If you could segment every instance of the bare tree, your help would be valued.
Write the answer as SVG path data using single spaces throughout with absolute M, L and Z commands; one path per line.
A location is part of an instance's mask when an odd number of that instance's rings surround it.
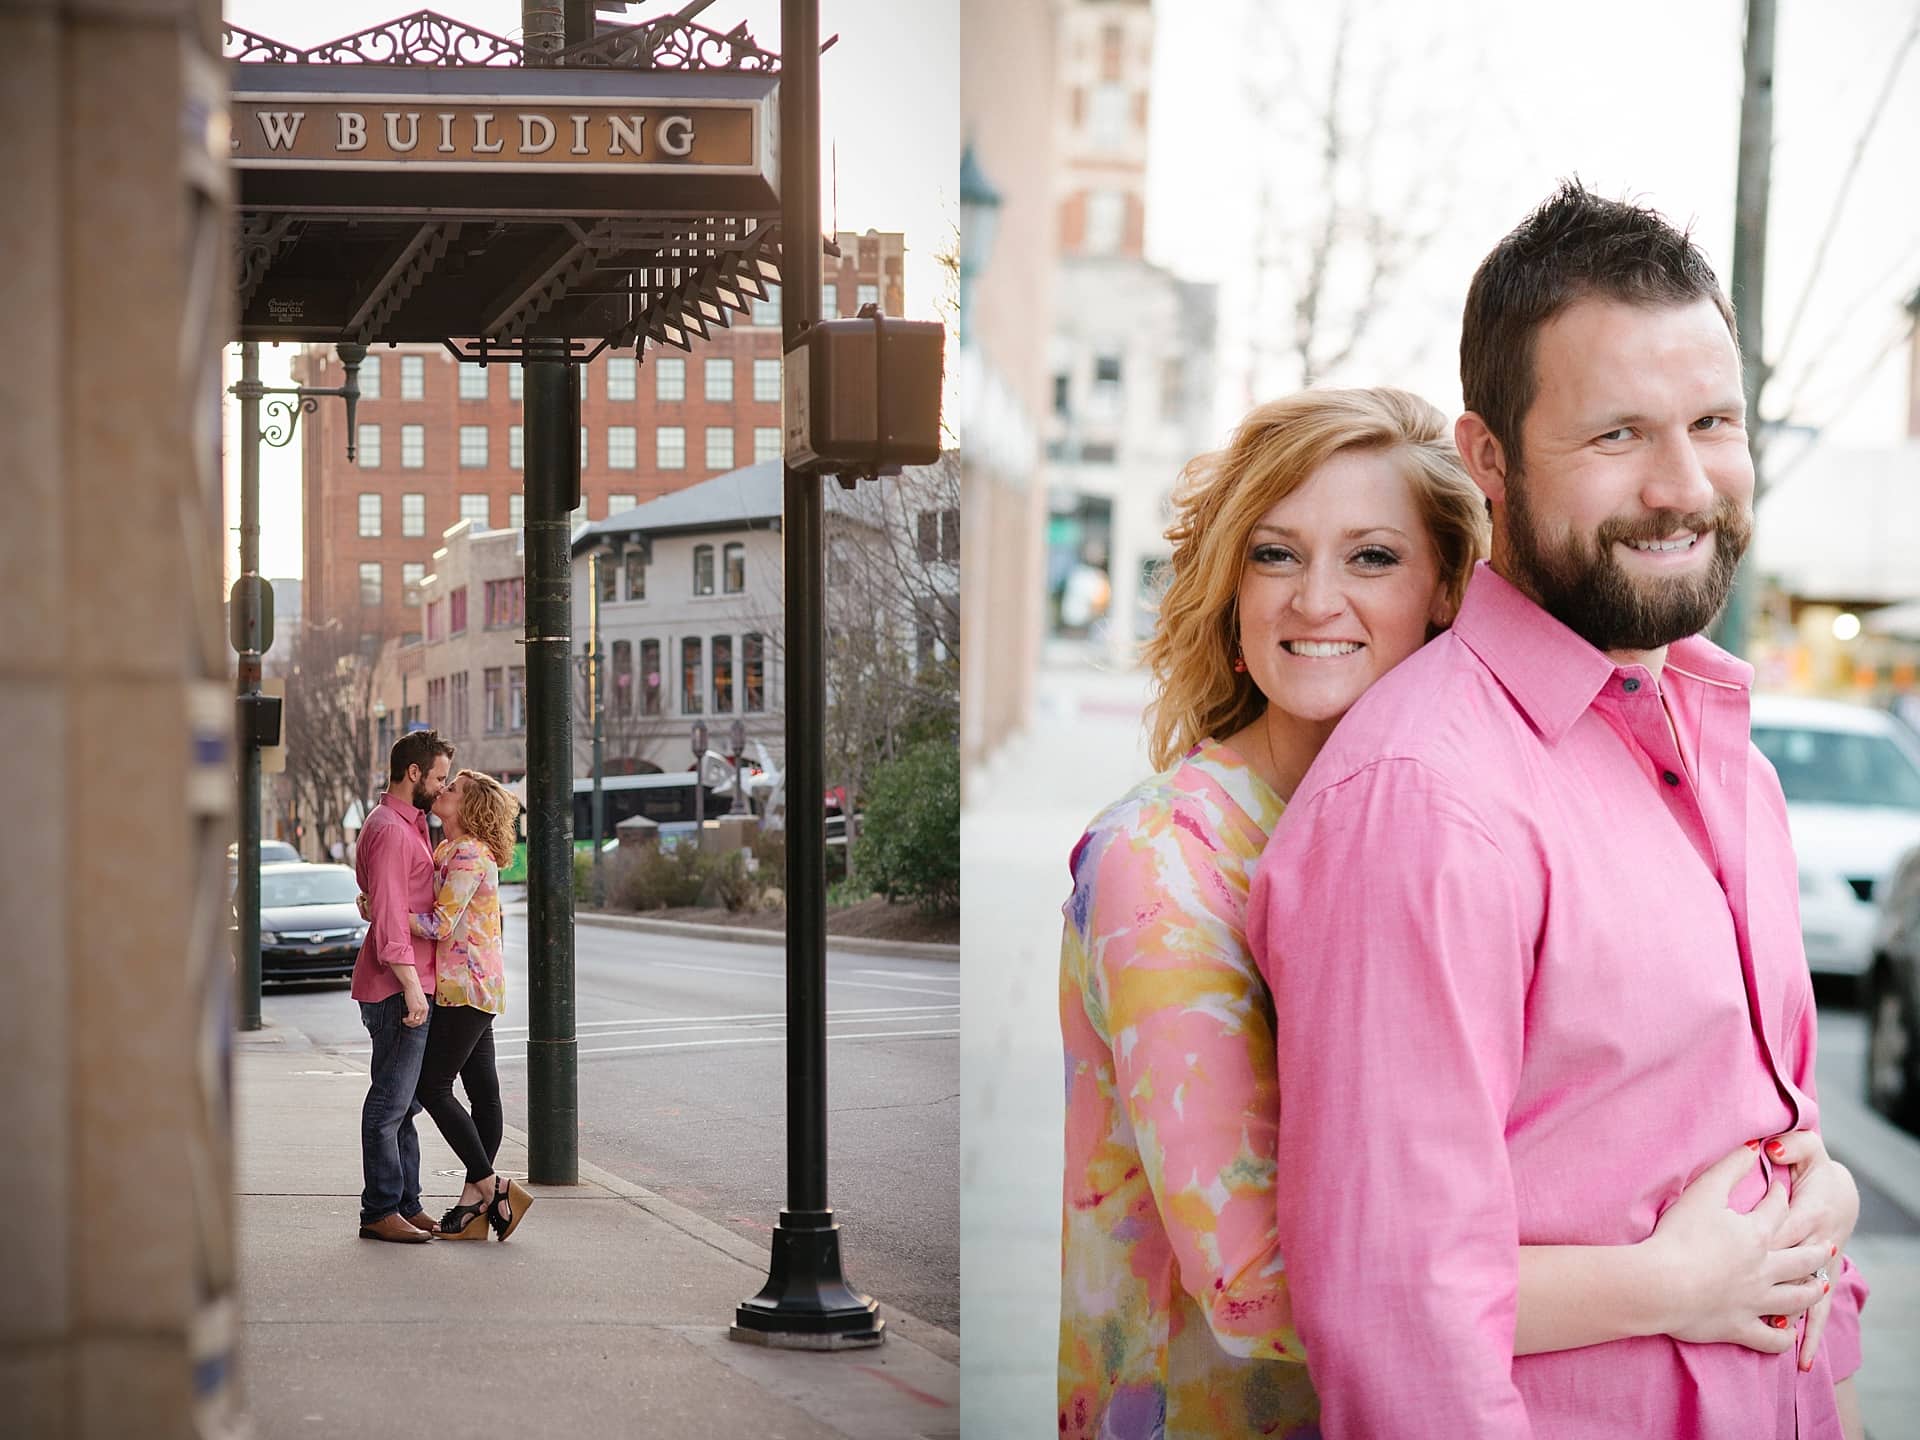
M 1273 143 L 1259 176 L 1254 264 L 1252 365 L 1255 388 L 1263 393 L 1308 386 L 1335 376 L 1359 354 L 1396 298 L 1399 283 L 1441 230 L 1451 171 L 1442 146 L 1411 144 L 1390 110 L 1405 81 L 1393 50 L 1360 46 L 1355 39 L 1380 27 L 1355 24 L 1356 0 L 1342 0 L 1323 72 L 1312 73 L 1299 38 L 1287 28 L 1287 6 L 1251 6 L 1246 43 L 1247 95 L 1256 133 Z M 1413 159 L 1403 176 L 1385 174 L 1382 154 Z
M 345 838 L 344 818 L 357 801 L 364 809 L 370 798 L 370 720 L 374 672 L 372 657 L 361 652 L 337 622 L 301 626 L 289 665 L 283 722 L 286 744 L 286 773 L 297 810 L 319 841 L 323 854 L 332 840 Z

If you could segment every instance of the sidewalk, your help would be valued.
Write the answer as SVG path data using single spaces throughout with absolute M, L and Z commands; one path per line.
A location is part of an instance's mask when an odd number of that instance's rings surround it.
M 610 1436 L 747 1435 L 785 1440 L 947 1440 L 958 1435 L 958 1337 L 882 1306 L 888 1340 L 879 1348 L 833 1354 L 772 1350 L 727 1339 L 735 1304 L 758 1290 L 766 1274 L 766 1252 L 697 1215 L 583 1161 L 578 1187 L 529 1187 L 537 1201 L 512 1241 L 401 1246 L 358 1240 L 359 1111 L 366 1087 L 361 1063 L 315 1049 L 298 1030 L 275 1026 L 235 1038 L 235 1159 L 243 1315 L 242 1386 L 259 1440 L 324 1435 L 425 1440 L 469 1434 Z M 435 1216 L 457 1197 L 460 1168 L 426 1116 L 418 1116 L 426 1206 Z M 509 1128 L 498 1160 L 503 1173 L 525 1175 L 525 1135 Z

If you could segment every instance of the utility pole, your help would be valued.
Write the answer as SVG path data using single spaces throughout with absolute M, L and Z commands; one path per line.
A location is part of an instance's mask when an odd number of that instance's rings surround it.
M 1739 140 L 1731 295 L 1739 330 L 1749 443 L 1756 478 L 1755 501 L 1764 491 L 1765 428 L 1760 400 L 1768 377 L 1763 344 L 1763 312 L 1772 133 L 1775 26 L 1775 0 L 1748 0 L 1744 53 L 1744 77 Z M 1734 654 L 1745 654 L 1754 580 L 1750 564 L 1737 573 L 1733 588 L 1714 630 L 1715 641 Z
M 605 543 L 594 546 L 589 553 L 589 647 L 587 659 L 587 686 L 592 728 L 592 778 L 591 821 L 593 848 L 591 868 L 591 890 L 594 907 L 601 908 L 605 905 L 603 855 L 605 822 L 603 789 L 605 756 L 603 671 L 601 641 L 600 600 L 601 568 L 608 558 Z
M 571 513 L 579 496 L 578 371 L 558 341 L 549 359 L 527 354 L 523 388 L 526 599 L 527 775 L 529 1007 L 528 1065 L 529 1179 L 544 1184 L 578 1184 L 578 1125 L 572 865 Z M 565 33 L 563 12 L 556 0 L 522 0 L 525 63 L 544 67 L 563 46 L 582 37 Z
M 759 1294 L 739 1304 L 730 1334 L 736 1340 L 791 1348 L 834 1349 L 878 1345 L 885 1337 L 875 1300 L 852 1290 L 843 1277 L 837 1225 L 828 1201 L 825 972 L 824 722 L 825 718 L 823 477 L 797 468 L 790 439 L 784 466 L 783 533 L 787 675 L 786 740 L 787 869 L 788 1198 L 772 1236 L 769 1276 Z M 808 364 L 802 340 L 819 321 L 821 301 L 818 0 L 781 0 L 780 122 L 783 349 L 787 366 Z

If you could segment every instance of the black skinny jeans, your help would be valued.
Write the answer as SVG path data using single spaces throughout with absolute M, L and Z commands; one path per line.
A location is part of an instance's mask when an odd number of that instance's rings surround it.
M 417 1099 L 466 1168 L 467 1181 L 474 1184 L 494 1172 L 494 1160 L 502 1139 L 504 1119 L 496 1070 L 492 1013 L 467 1005 L 435 1006 L 419 1075 Z M 472 1113 L 453 1096 L 454 1077 L 461 1079 Z

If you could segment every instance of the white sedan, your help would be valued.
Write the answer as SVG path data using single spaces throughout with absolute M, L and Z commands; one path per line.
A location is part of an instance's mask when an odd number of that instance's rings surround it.
M 1876 897 L 1901 857 L 1920 842 L 1920 740 L 1891 714 L 1858 705 L 1798 697 L 1755 695 L 1752 710 L 1753 740 L 1780 774 L 1799 871 L 1801 924 L 1811 971 L 1858 978 L 1870 968 L 1877 913 Z

